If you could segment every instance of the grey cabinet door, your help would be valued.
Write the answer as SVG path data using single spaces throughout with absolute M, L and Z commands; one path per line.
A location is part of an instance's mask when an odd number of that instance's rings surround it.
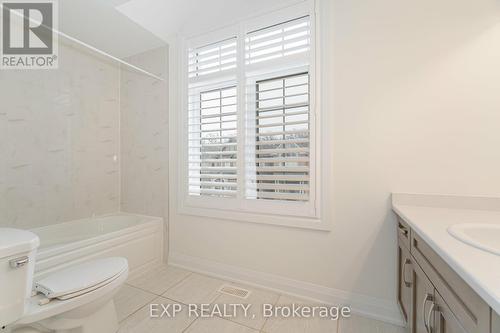
M 439 293 L 435 292 L 435 309 L 434 313 L 435 317 L 435 324 L 432 328 L 432 333 L 469 333 L 463 328 L 458 319 L 454 316 L 452 312 Z
M 492 311 L 492 333 L 500 333 L 500 314 L 496 313 L 493 309 Z
M 398 245 L 398 301 L 401 311 L 406 322 L 408 327 L 410 327 L 410 319 L 409 321 L 411 310 L 412 283 L 412 265 L 411 256 L 409 251 L 399 240 Z
M 428 278 L 417 263 L 412 266 L 412 292 L 411 329 L 411 333 L 429 333 L 429 326 L 433 326 L 434 317 L 429 315 L 434 299 L 434 287 Z

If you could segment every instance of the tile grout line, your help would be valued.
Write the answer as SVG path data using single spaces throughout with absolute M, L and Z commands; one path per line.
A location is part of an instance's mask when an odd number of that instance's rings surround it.
M 155 297 L 150 301 L 147 302 L 140 306 L 135 310 L 131 313 L 123 318 L 123 319 L 119 321 L 119 324 L 123 322 L 131 316 L 136 313 L 148 304 L 148 302 L 150 302 L 155 299 L 157 295 L 153 293 L 149 292 L 147 293 Z M 133 286 L 129 285 L 126 282 L 125 284 L 129 287 L 143 291 L 145 290 L 138 288 L 137 288 Z
M 194 273 L 190 272 L 188 274 L 180 280 L 176 282 L 171 286 L 169 287 L 164 291 L 160 294 L 157 293 L 132 284 L 128 282 L 126 282 L 124 283 L 130 286 L 141 290 L 158 296 L 161 296 L 166 292 L 175 286 L 176 286 Z
M 186 328 L 181 331 L 183 333 L 187 331 L 195 322 L 199 320 L 199 317 L 198 317 L 195 319 L 190 323 L 189 324 Z
M 188 274 L 180 280 L 169 287 L 163 292 L 161 296 L 163 295 L 168 291 L 173 288 L 177 286 L 182 282 L 186 280 L 188 278 L 193 275 L 193 272 L 189 272 L 189 274 Z
M 266 325 L 269 320 L 269 318 L 266 318 L 261 328 L 260 332 L 266 333 L 264 331 L 265 324 Z M 280 299 L 283 295 L 284 294 L 278 294 L 278 298 L 277 296 L 275 303 L 274 301 L 273 306 L 274 308 L 278 303 Z

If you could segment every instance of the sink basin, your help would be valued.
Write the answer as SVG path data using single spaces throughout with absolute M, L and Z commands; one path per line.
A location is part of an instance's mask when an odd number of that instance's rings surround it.
M 480 249 L 500 256 L 500 224 L 456 224 L 458 225 L 453 225 L 448 228 L 448 232 L 454 237 L 463 242 L 469 245 Z

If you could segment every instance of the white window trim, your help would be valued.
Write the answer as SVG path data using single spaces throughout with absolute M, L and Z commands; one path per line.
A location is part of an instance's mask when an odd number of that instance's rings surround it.
M 318 84 L 320 77 L 316 75 L 317 71 L 318 57 L 316 51 L 318 40 L 318 17 L 315 12 L 314 1 L 308 1 L 296 6 L 292 6 L 280 11 L 268 14 L 249 22 L 261 27 L 271 22 L 279 21 L 281 16 L 288 17 L 308 14 L 311 18 L 311 40 L 310 63 L 309 67 L 311 96 L 310 103 L 310 129 L 311 133 L 310 152 L 310 172 L 311 200 L 305 203 L 249 200 L 242 197 L 244 193 L 241 189 L 245 184 L 243 159 L 238 159 L 238 167 L 240 175 L 238 179 L 238 194 L 237 198 L 201 197 L 193 197 L 188 194 L 187 177 L 188 158 L 187 153 L 187 117 L 183 116 L 187 113 L 187 96 L 188 90 L 186 69 L 188 47 L 184 38 L 178 38 L 177 43 L 177 71 L 178 81 L 176 101 L 176 109 L 180 111 L 177 115 L 177 147 L 179 159 L 177 165 L 177 205 L 178 213 L 183 214 L 220 219 L 258 223 L 319 230 L 331 230 L 331 224 L 321 219 L 321 188 L 320 183 L 322 162 L 320 152 L 321 125 L 319 126 L 319 115 L 320 104 Z M 244 36 L 244 32 L 251 31 L 247 22 L 210 34 L 210 38 L 224 38 L 234 36 L 235 31 L 239 31 L 238 36 Z M 244 128 L 246 109 L 238 107 L 238 115 L 239 129 Z M 244 99 L 245 80 L 238 79 L 238 97 Z M 238 78 L 244 77 L 244 59 L 240 56 L 238 62 Z M 238 38 L 238 52 L 244 52 L 244 38 Z M 277 205 L 281 206 L 289 214 L 275 213 Z M 244 154 L 244 142 L 238 141 L 239 154 Z M 203 37 L 199 37 L 195 42 L 203 43 Z M 245 101 L 240 101 L 239 105 L 244 105 Z

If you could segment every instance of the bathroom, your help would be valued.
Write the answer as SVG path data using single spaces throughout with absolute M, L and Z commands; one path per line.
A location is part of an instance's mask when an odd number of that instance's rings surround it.
M 392 0 L 108 0 L 1 0 L 0 72 L 0 332 L 19 333 L 203 332 L 466 333 L 500 333 L 500 93 L 500 2 L 496 0 L 426 0 L 407 2 Z

